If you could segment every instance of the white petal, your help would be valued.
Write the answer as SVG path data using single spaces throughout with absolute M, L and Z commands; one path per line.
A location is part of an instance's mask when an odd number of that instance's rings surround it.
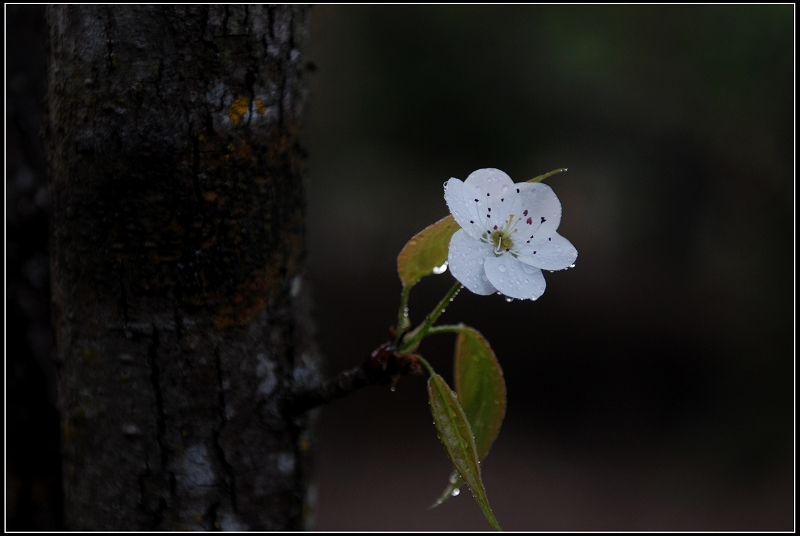
M 469 235 L 475 239 L 479 239 L 484 231 L 483 223 L 478 220 L 474 206 L 467 204 L 464 194 L 464 183 L 460 180 L 456 178 L 452 178 L 445 183 L 445 199 L 451 213 L 456 221 Z
M 520 299 L 535 299 L 541 296 L 544 292 L 546 284 L 541 270 L 527 265 L 520 262 L 511 255 L 506 254 L 499 257 L 487 258 L 484 264 L 487 277 L 493 286 L 508 297 Z
M 516 224 L 512 233 L 512 238 L 518 250 L 526 249 L 526 244 L 535 244 L 545 242 L 556 230 L 560 223 L 562 209 L 560 202 L 551 188 L 543 183 L 522 183 L 515 185 L 519 192 L 512 202 L 512 211 Z
M 557 233 L 555 233 L 541 244 L 534 245 L 528 250 L 526 250 L 527 255 L 520 254 L 518 258 L 521 262 L 538 268 L 550 270 L 560 270 L 568 268 L 574 263 L 577 257 L 577 251 L 570 241 Z
M 475 171 L 469 175 L 464 183 L 464 198 L 474 221 L 481 224 L 483 230 L 491 230 L 494 225 L 503 226 L 510 212 L 512 198 L 516 191 L 516 187 L 510 177 L 500 170 L 489 168 Z
M 471 237 L 464 229 L 459 229 L 452 237 L 450 243 L 448 257 L 449 268 L 454 277 L 472 292 L 482 295 L 487 295 L 497 292 L 486 276 L 484 269 L 484 260 L 488 257 L 494 257 L 491 246 Z

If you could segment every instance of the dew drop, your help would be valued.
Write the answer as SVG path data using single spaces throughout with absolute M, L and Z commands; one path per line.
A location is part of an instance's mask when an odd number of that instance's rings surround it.
M 460 493 L 460 489 L 458 488 L 454 488 L 451 493 L 451 496 L 455 497 L 459 495 Z
M 440 274 L 444 273 L 447 269 L 448 265 L 448 263 L 446 260 L 441 266 L 435 267 L 433 269 L 433 274 Z
M 511 297 L 507 297 L 506 296 L 505 301 L 509 303 L 513 301 L 515 299 Z
M 569 268 L 575 268 L 576 265 L 574 263 L 570 265 Z
M 500 264 L 498 267 L 498 270 L 501 272 L 506 272 L 506 266 L 504 264 Z
M 483 264 L 485 261 L 486 260 L 482 257 L 481 256 L 478 260 L 479 265 L 480 264 Z

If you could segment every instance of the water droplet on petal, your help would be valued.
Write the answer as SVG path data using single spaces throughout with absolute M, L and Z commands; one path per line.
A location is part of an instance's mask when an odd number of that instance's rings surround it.
M 478 259 L 478 263 L 482 265 L 483 263 L 484 265 L 485 259 L 482 257 L 481 257 Z
M 575 268 L 576 265 L 574 263 L 570 265 L 569 268 Z
M 505 301 L 509 303 L 513 301 L 515 299 L 511 297 L 507 297 L 506 296 Z
M 501 272 L 506 272 L 506 266 L 504 264 L 500 264 L 498 267 L 498 270 Z

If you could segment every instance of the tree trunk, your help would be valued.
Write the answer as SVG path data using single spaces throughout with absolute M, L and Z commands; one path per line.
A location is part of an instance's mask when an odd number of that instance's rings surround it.
M 64 466 L 65 518 L 66 528 L 84 530 L 215 529 L 283 530 L 304 528 L 308 441 L 306 420 L 292 418 L 286 408 L 296 384 L 316 381 L 316 361 L 301 282 L 305 243 L 302 150 L 298 141 L 298 123 L 304 96 L 301 45 L 307 31 L 307 9 L 296 6 L 57 6 L 49 8 L 50 40 L 47 140 L 53 191 L 52 282 L 54 324 L 56 332 Z

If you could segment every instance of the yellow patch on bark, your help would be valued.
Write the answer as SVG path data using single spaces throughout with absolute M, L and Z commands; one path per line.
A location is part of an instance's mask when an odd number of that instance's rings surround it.
M 247 111 L 249 107 L 250 103 L 250 98 L 242 96 L 236 99 L 230 107 L 228 111 L 228 115 L 234 123 L 238 123 L 242 118 Z

